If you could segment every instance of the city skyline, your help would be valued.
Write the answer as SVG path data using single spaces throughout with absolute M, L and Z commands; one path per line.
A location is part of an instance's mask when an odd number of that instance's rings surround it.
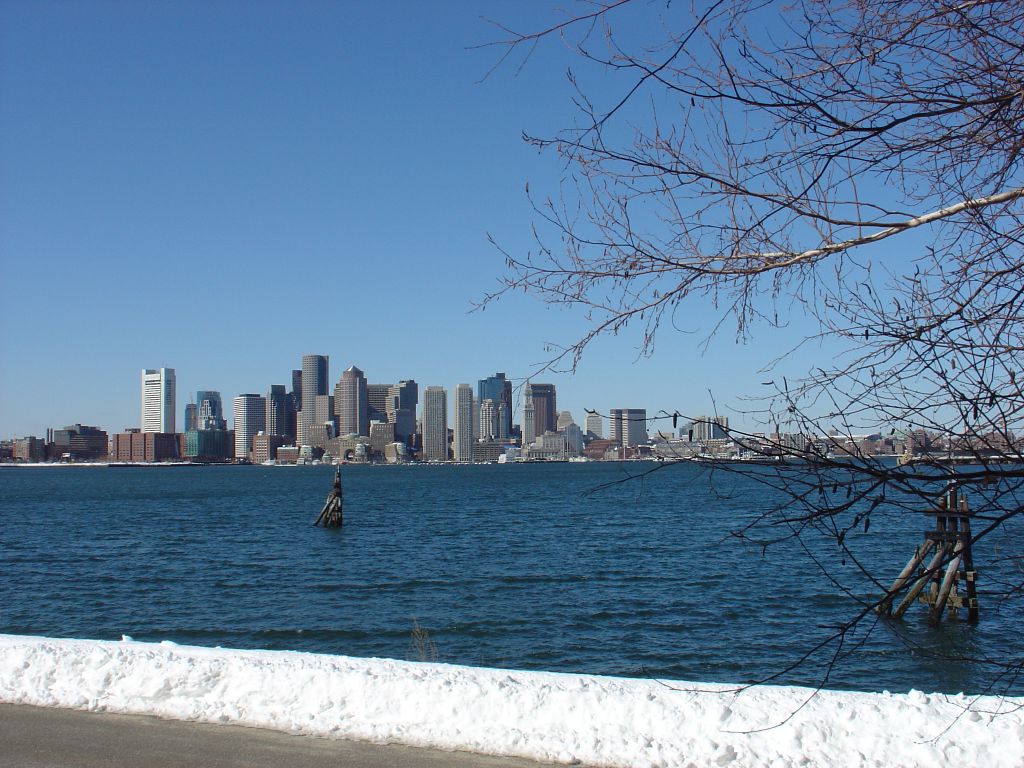
M 544 370 L 544 363 L 587 332 L 584 318 L 517 293 L 479 312 L 470 311 L 505 275 L 504 249 L 521 256 L 535 249 L 532 206 L 523 188 L 557 197 L 560 163 L 523 143 L 522 132 L 545 133 L 572 115 L 570 82 L 549 76 L 563 70 L 558 50 L 538 50 L 537 65 L 488 75 L 499 54 L 480 46 L 499 34 L 487 18 L 535 27 L 546 18 L 539 10 L 507 3 L 428 7 L 250 6 L 242 13 L 227 6 L 62 4 L 39 2 L 0 6 L 0 158 L 11 193 L 0 204 L 0 300 L 11 320 L 0 338 L 0 436 L 20 436 L 79 422 L 117 430 L 136 425 L 135 370 L 174 366 L 180 393 L 215 388 L 227 399 L 286 383 L 299 352 L 314 349 L 369 372 L 369 383 L 407 378 L 447 387 L 505 370 L 518 388 L 526 378 L 557 384 L 560 400 L 579 413 L 642 400 L 648 411 L 735 412 L 743 397 L 759 394 L 763 368 L 803 336 L 806 321 L 786 313 L 752 345 L 737 345 L 728 326 L 709 349 L 701 345 L 723 314 L 708 299 L 675 316 L 650 358 L 638 356 L 644 331 L 638 327 L 596 341 L 573 374 Z M 814 343 L 796 350 L 791 367 L 800 374 L 827 353 Z M 75 387 L 64 386 L 62 373 L 75 370 Z M 269 277 L 275 300 L 264 304 Z

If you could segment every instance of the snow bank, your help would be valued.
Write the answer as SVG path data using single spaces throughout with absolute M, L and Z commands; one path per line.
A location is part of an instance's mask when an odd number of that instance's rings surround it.
M 1007 768 L 1024 765 L 1024 699 L 930 695 L 918 692 L 902 695 L 821 691 L 792 687 L 757 687 L 738 693 L 724 685 L 653 681 L 555 673 L 514 671 L 289 652 L 241 651 L 159 644 L 70 640 L 0 635 L 0 702 L 152 715 L 175 719 L 231 723 L 310 734 L 606 766 L 900 766 L 969 765 Z

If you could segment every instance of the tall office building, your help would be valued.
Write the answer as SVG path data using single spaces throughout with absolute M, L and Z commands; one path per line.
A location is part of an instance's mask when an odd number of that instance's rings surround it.
M 512 397 L 512 385 L 504 372 L 498 372 L 492 376 L 478 381 L 477 394 L 477 401 L 480 406 L 488 399 L 493 401 L 496 412 L 501 412 L 501 421 L 493 433 L 495 437 L 507 438 L 511 434 L 513 406 Z M 479 428 L 479 434 L 483 437 L 485 429 Z
M 390 384 L 367 384 L 367 396 L 369 416 L 370 422 L 375 421 L 386 422 L 388 409 L 388 395 L 392 385 Z
M 266 398 L 266 407 L 265 430 L 268 435 L 274 435 L 288 438 L 292 437 L 291 432 L 291 423 L 289 405 L 290 401 L 285 385 L 271 385 Z
M 143 369 L 141 376 L 141 433 L 175 433 L 176 385 L 175 371 L 172 367 L 158 369 Z
M 557 422 L 557 431 L 563 431 L 566 427 L 574 422 L 571 412 L 567 411 L 562 411 L 558 413 Z
M 447 391 L 441 386 L 428 386 L 425 390 L 423 417 L 423 456 L 426 461 L 448 461 L 447 421 Z
M 328 357 L 319 355 L 304 355 L 302 359 L 301 388 L 301 406 L 298 421 L 298 428 L 297 445 L 310 445 L 309 437 L 310 429 L 317 423 L 316 404 L 317 396 L 328 396 L 328 384 L 329 362 Z
M 227 423 L 224 415 L 221 394 L 217 391 L 201 390 L 196 392 L 197 414 L 197 430 L 202 431 L 227 431 Z
M 416 432 L 416 412 L 418 401 L 418 384 L 413 380 L 401 380 L 389 389 L 387 408 L 387 420 L 395 424 L 396 440 L 409 444 Z
M 585 425 L 586 433 L 593 438 L 601 439 L 603 435 L 603 427 L 601 414 L 595 413 L 590 413 L 586 415 Z
M 610 438 L 618 445 L 625 447 L 630 447 L 647 443 L 649 438 L 647 430 L 646 409 L 610 409 Z
M 198 427 L 198 406 L 193 402 L 189 402 L 185 408 L 184 431 L 195 431 Z
M 468 384 L 460 384 L 455 388 L 454 403 L 454 424 L 453 447 L 454 460 L 458 462 L 472 462 L 474 441 L 473 406 L 474 401 L 472 387 Z
M 369 436 L 369 410 L 367 384 L 364 373 L 354 365 L 344 371 L 335 388 L 334 404 L 339 436 L 354 435 Z
M 249 452 L 251 451 L 253 438 L 257 433 L 265 430 L 266 402 L 264 397 L 256 394 L 243 394 L 234 398 L 233 407 L 235 442 L 235 455 L 236 459 L 244 460 L 249 458 Z
M 534 410 L 534 428 L 536 436 L 541 436 L 547 431 L 557 431 L 556 389 L 554 384 L 526 384 L 530 394 Z
M 729 419 L 725 416 L 705 416 L 696 417 L 691 427 L 693 434 L 692 440 L 697 441 L 703 441 L 715 439 L 724 439 L 728 437 Z

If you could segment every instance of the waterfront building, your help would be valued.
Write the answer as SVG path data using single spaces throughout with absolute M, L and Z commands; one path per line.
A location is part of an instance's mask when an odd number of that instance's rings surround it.
M 566 456 L 566 444 L 564 434 L 548 431 L 536 438 L 535 442 L 523 448 L 529 459 L 549 460 L 564 460 Z
M 629 447 L 646 444 L 649 439 L 647 429 L 645 409 L 611 409 L 610 416 L 610 437 L 618 446 Z
M 370 422 L 376 421 L 387 422 L 388 401 L 388 397 L 392 384 L 367 384 L 368 418 Z
M 84 461 L 95 461 L 103 458 L 108 454 L 109 442 L 107 433 L 93 426 L 74 424 L 58 430 L 52 430 L 49 441 L 51 445 L 51 458 L 58 460 L 64 459 Z
M 122 433 L 114 434 L 112 441 L 111 460 L 136 463 L 143 462 L 151 463 L 178 460 L 181 455 L 180 450 L 179 435 L 174 433 L 144 433 L 137 429 L 133 429 Z
M 276 459 L 279 464 L 296 464 L 299 458 L 300 448 L 296 446 L 282 446 L 277 449 Z
M 295 436 L 291 434 L 291 422 L 289 410 L 289 397 L 285 385 L 270 385 L 266 399 L 265 432 L 270 435 L 277 435 L 290 441 Z
M 338 435 L 354 434 L 364 436 L 369 435 L 369 410 L 367 382 L 364 373 L 354 365 L 344 371 L 335 388 L 334 404 Z
M 493 401 L 496 415 L 501 420 L 491 434 L 496 437 L 506 438 L 511 434 L 513 406 L 512 395 L 512 384 L 504 372 L 498 372 L 492 376 L 479 380 L 477 390 L 477 401 L 480 406 L 488 399 Z M 481 439 L 484 439 L 485 431 L 481 428 L 478 433 Z
M 586 435 L 591 439 L 601 439 L 603 436 L 603 427 L 601 414 L 596 413 L 588 413 L 585 422 Z
M 316 398 L 328 395 L 329 360 L 327 356 L 317 355 L 303 355 L 302 360 L 302 368 L 299 393 L 300 399 L 300 409 L 298 418 L 297 441 L 298 445 L 311 445 L 309 438 L 309 430 L 318 423 L 316 404 Z
M 227 430 L 227 423 L 224 415 L 221 394 L 217 391 L 201 390 L 196 392 L 196 402 L 198 411 L 197 430 L 201 431 L 212 430 Z
M 526 387 L 530 394 L 534 410 L 534 435 L 542 435 L 548 431 L 557 431 L 556 389 L 554 384 L 527 384 Z
M 272 460 L 276 460 L 279 448 L 283 445 L 283 440 L 281 436 L 264 432 L 260 432 L 252 437 L 252 460 L 254 464 L 261 464 Z
M 160 368 L 158 369 L 143 369 L 141 375 L 141 431 L 156 433 L 175 433 L 176 387 L 175 369 L 171 368 Z
M 471 462 L 475 459 L 473 454 L 474 444 L 474 397 L 470 384 L 458 384 L 455 390 L 454 401 L 454 429 L 453 450 L 454 460 L 458 462 Z
M 729 421 L 728 417 L 722 416 L 711 416 L 703 415 L 695 418 L 691 427 L 692 433 L 691 440 L 702 442 L 710 440 L 720 440 L 729 439 L 728 431 Z
M 46 443 L 44 439 L 33 436 L 27 436 L 13 441 L 12 452 L 13 459 L 16 461 L 29 462 L 40 462 L 44 460 L 46 451 Z
M 567 456 L 577 456 L 581 453 L 583 446 L 583 433 L 581 428 L 575 422 L 571 422 L 560 430 L 565 438 Z
M 242 460 L 248 459 L 252 446 L 253 437 L 265 429 L 266 405 L 265 398 L 257 394 L 243 394 L 234 398 L 233 404 L 235 457 Z
M 233 434 L 225 430 L 190 430 L 185 433 L 185 446 L 184 457 L 193 461 L 223 461 L 233 456 Z
M 423 417 L 423 458 L 427 461 L 448 461 L 447 391 L 441 386 L 428 386 L 425 390 Z
M 389 389 L 387 404 L 387 420 L 395 424 L 396 440 L 404 442 L 408 445 L 415 443 L 416 425 L 416 411 L 418 403 L 418 384 L 413 380 L 401 380 Z
M 388 422 L 374 421 L 370 423 L 369 434 L 369 442 L 371 450 L 373 454 L 373 459 L 383 458 L 386 446 L 395 442 L 395 424 Z

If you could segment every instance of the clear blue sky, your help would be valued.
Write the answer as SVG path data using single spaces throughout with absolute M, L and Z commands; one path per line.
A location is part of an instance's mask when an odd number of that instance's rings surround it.
M 0 437 L 22 436 L 80 421 L 116 432 L 139 422 L 139 372 L 144 367 L 172 366 L 178 372 L 178 427 L 188 395 L 198 389 L 219 389 L 226 399 L 288 381 L 304 353 L 329 354 L 332 380 L 354 363 L 375 383 L 414 377 L 422 386 L 472 383 L 499 370 L 524 378 L 549 356 L 544 344 L 573 341 L 585 327 L 581 317 L 520 294 L 474 314 L 470 304 L 497 285 L 505 260 L 486 240 L 489 232 L 512 252 L 531 248 L 531 213 L 523 189 L 557 195 L 560 161 L 525 146 L 520 133 L 546 134 L 573 121 L 572 95 L 564 74 L 571 60 L 556 44 L 539 49 L 522 73 L 507 66 L 482 82 L 499 52 L 471 47 L 496 38 L 488 17 L 531 29 L 553 18 L 544 3 L 112 2 L 6 2 L 0 3 L 0 348 Z M 596 343 L 575 375 L 542 375 L 558 386 L 559 406 L 583 421 L 583 408 L 640 407 L 698 413 L 711 411 L 711 389 L 721 411 L 762 390 L 760 369 L 800 334 L 762 334 L 755 345 L 736 345 L 728 328 L 705 353 L 700 346 L 712 323 L 695 307 L 688 333 L 663 333 L 652 359 L 637 359 L 640 330 Z

